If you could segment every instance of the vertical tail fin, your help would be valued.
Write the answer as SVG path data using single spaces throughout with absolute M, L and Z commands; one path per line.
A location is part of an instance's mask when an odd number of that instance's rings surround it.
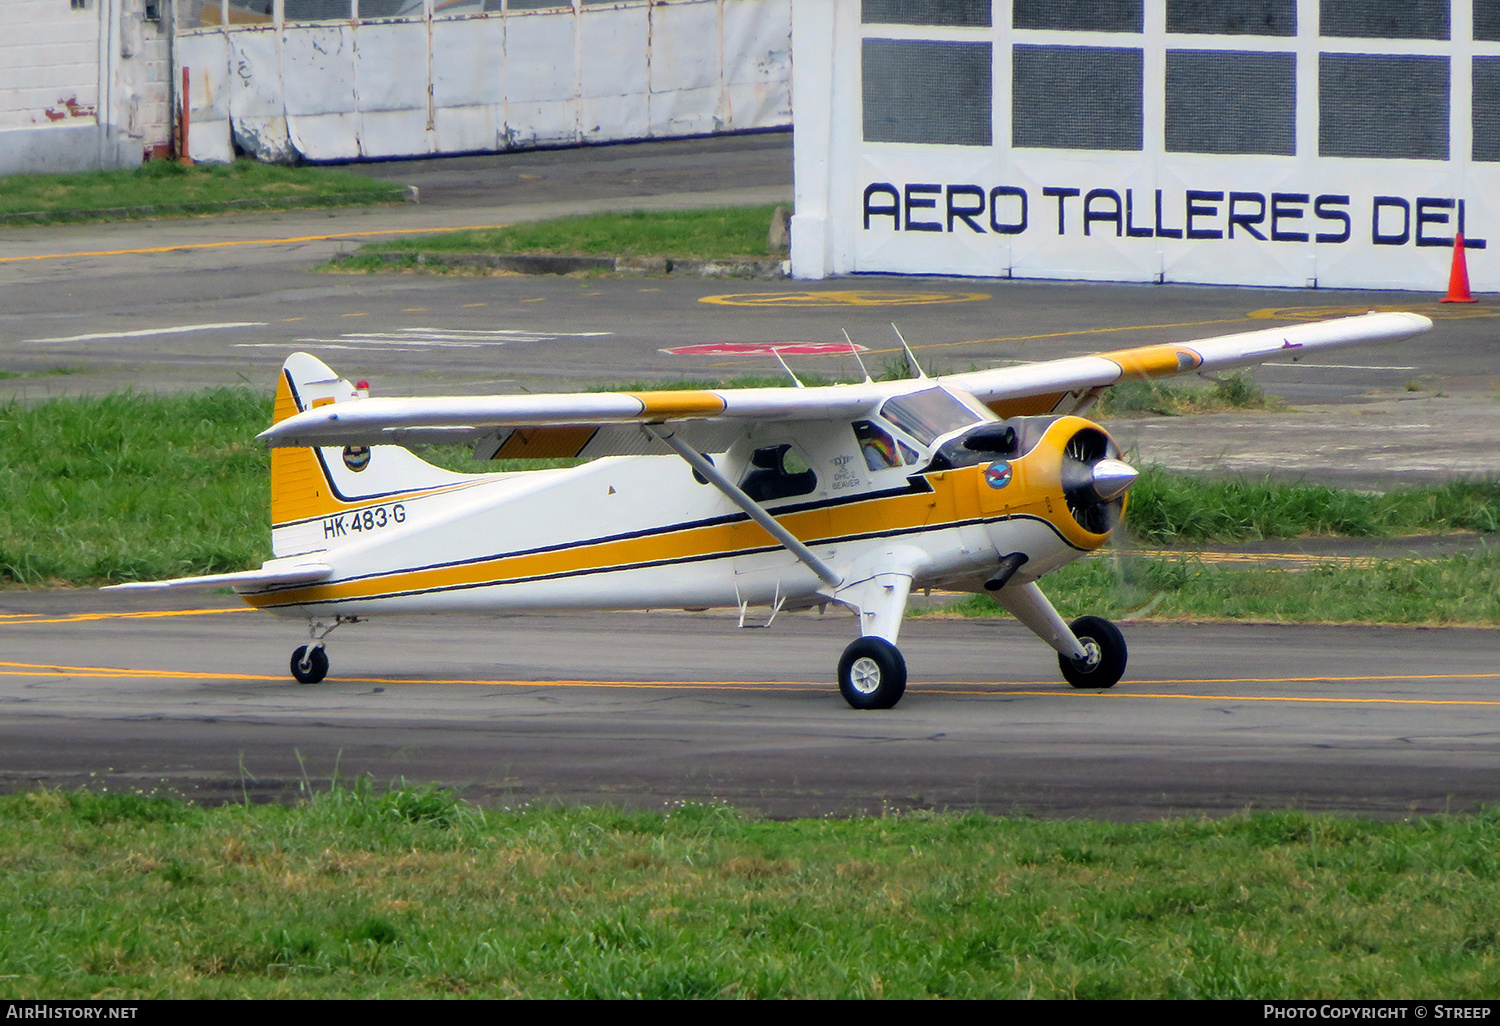
M 399 446 L 350 447 L 276 448 L 271 449 L 271 512 L 273 553 L 278 557 L 329 549 L 361 538 L 360 531 L 348 529 L 352 512 L 369 507 L 387 505 L 471 481 L 473 476 L 447 471 L 429 464 Z M 360 392 L 321 361 L 305 353 L 294 353 L 285 360 L 277 385 L 273 410 L 273 423 L 325 404 L 360 400 Z

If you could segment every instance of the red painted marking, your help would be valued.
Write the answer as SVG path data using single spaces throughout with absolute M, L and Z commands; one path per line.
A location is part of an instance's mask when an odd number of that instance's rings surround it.
M 677 347 L 660 350 L 671 355 L 773 355 L 777 353 L 784 355 L 813 355 L 846 354 L 853 352 L 867 352 L 866 347 L 843 342 L 730 343 L 726 342 Z

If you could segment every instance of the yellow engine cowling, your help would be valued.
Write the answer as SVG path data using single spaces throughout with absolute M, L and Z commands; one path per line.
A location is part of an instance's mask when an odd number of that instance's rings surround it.
M 1009 455 L 1003 447 L 1003 428 L 987 427 L 988 443 L 996 446 L 992 459 L 977 464 L 973 480 L 982 516 L 997 519 L 990 532 L 1003 556 L 1008 538 L 1032 537 L 1035 532 L 1005 531 L 1007 521 L 1043 521 L 1073 556 L 1105 545 L 1123 515 L 1127 492 L 1137 473 L 1120 459 L 1120 449 L 1101 426 L 1081 417 L 1067 416 L 1055 418 L 1015 418 L 1003 423 L 1016 431 Z

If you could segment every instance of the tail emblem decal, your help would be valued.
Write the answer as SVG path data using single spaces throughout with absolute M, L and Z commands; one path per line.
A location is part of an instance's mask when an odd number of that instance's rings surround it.
M 368 446 L 348 446 L 343 449 L 343 462 L 348 469 L 354 472 L 363 471 L 370 462 L 370 450 Z

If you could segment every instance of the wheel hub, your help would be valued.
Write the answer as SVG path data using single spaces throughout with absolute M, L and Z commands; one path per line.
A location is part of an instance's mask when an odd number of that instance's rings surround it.
M 1085 651 L 1085 658 L 1075 661 L 1082 670 L 1091 671 L 1098 667 L 1102 659 L 1102 651 L 1097 642 L 1091 638 L 1079 638 L 1080 642 Z
M 881 670 L 879 665 L 874 659 L 866 656 L 857 659 L 850 668 L 850 682 L 853 688 L 861 694 L 868 695 L 873 693 L 879 688 L 881 679 Z

